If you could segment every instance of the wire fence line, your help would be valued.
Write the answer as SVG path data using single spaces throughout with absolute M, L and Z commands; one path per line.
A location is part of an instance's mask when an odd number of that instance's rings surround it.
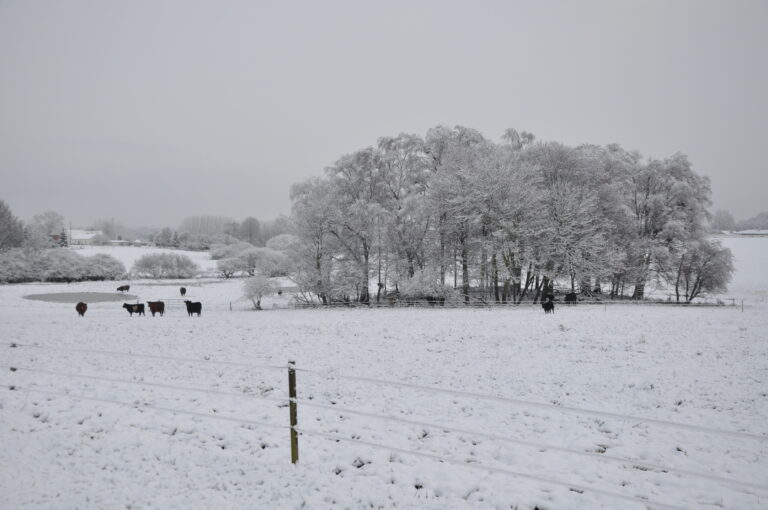
M 408 425 L 434 429 L 497 441 L 521 445 L 539 450 L 551 450 L 625 465 L 630 463 L 633 468 L 640 468 L 657 472 L 666 472 L 712 480 L 713 481 L 755 489 L 768 491 L 768 486 L 726 478 L 704 473 L 659 465 L 633 459 L 589 452 L 529 441 L 521 440 L 473 430 L 459 428 L 431 422 L 407 419 L 389 415 L 385 415 L 332 405 L 322 404 L 307 399 L 293 399 L 296 403 L 308 407 L 345 414 L 360 416 Z M 13 373 L 18 371 L 51 375 L 60 377 L 93 380 L 146 387 L 154 387 L 185 392 L 198 392 L 211 395 L 253 399 L 279 403 L 284 408 L 291 399 L 287 397 L 257 395 L 250 393 L 235 393 L 196 387 L 182 386 L 146 381 L 139 381 L 84 374 L 77 374 L 32 368 L 0 365 L 0 368 L 10 369 Z M 25 388 L 31 391 L 46 392 L 36 385 Z M 177 409 L 178 414 L 187 412 Z M 73 398 L 87 398 L 82 395 Z M 113 402 L 110 398 L 101 400 Z M 14 391 L 20 386 L 13 386 Z M 86 397 L 92 399 L 97 397 Z
M 591 409 L 545 403 L 459 390 L 455 390 L 362 376 L 340 374 L 323 370 L 295 367 L 296 372 L 319 375 L 326 378 L 352 380 L 368 384 L 393 386 L 438 394 L 443 394 L 490 401 L 569 414 L 600 417 L 681 429 L 703 433 L 761 441 L 768 441 L 768 436 L 749 432 L 727 430 L 697 425 Z M 286 365 L 264 365 L 241 362 L 181 358 L 168 356 L 87 349 L 52 347 L 29 344 L 12 343 L 7 345 L 14 347 L 25 347 L 72 352 L 122 356 L 189 363 L 214 364 L 254 369 L 285 370 L 290 368 Z
M 167 389 L 185 392 L 197 392 L 211 395 L 253 399 L 275 402 L 286 404 L 288 403 L 288 397 L 275 397 L 262 395 L 258 395 L 251 393 L 239 393 L 216 390 L 205 388 L 181 386 L 148 381 L 139 381 L 84 374 L 77 374 L 25 367 L 15 366 L 0 365 L 0 368 L 8 369 L 13 372 L 18 371 L 44 374 L 62 377 L 85 379 L 122 384 L 129 384 L 143 387 L 147 387 Z
M 32 344 L 26 344 L 13 342 L 4 344 L 12 348 L 18 348 L 18 347 L 87 354 L 105 355 L 123 357 L 127 357 L 165 361 L 171 361 L 183 363 L 193 363 L 210 364 L 254 369 L 277 370 L 283 370 L 287 369 L 287 365 L 269 365 L 221 360 L 176 357 L 172 356 L 141 353 L 115 351 L 94 349 L 70 348 Z
M 565 482 L 558 480 L 497 467 L 471 463 L 457 459 L 443 457 L 429 453 L 410 450 L 322 432 L 309 429 L 295 428 L 302 435 L 314 436 L 339 442 L 348 442 L 360 445 L 427 459 L 441 463 L 472 469 L 501 474 L 534 481 L 545 484 L 559 486 L 578 493 L 589 492 L 602 496 L 675 510 L 686 510 L 681 507 L 637 497 L 630 496 L 603 490 L 598 488 Z M 184 415 L 214 420 L 273 429 L 285 430 L 291 428 L 286 425 L 280 425 L 221 415 L 216 415 L 163 407 L 150 404 L 138 404 L 134 402 L 127 402 L 110 399 L 28 388 L 17 387 L 15 391 L 22 390 L 28 393 L 38 393 L 44 395 L 84 401 L 91 401 L 110 404 L 142 411 L 148 410 L 177 415 Z
M 763 435 L 747 432 L 726 430 L 690 424 L 623 414 L 584 408 L 558 405 L 497 396 L 459 390 L 453 390 L 396 381 L 392 381 L 362 376 L 336 374 L 328 375 L 324 372 L 316 370 L 297 367 L 296 370 L 301 372 L 319 374 L 331 378 L 347 379 L 377 385 L 383 384 L 428 392 L 480 399 L 503 403 L 580 415 L 595 416 L 656 425 L 718 435 L 724 435 L 746 439 L 762 441 L 768 441 L 768 435 Z
M 287 425 L 281 425 L 245 419 L 220 415 L 215 415 L 187 410 L 170 408 L 145 403 L 141 404 L 134 402 L 127 402 L 111 399 L 51 391 L 28 387 L 20 386 L 16 386 L 13 391 L 23 391 L 29 393 L 37 393 L 52 396 L 84 401 L 91 401 L 116 405 L 141 410 L 150 410 L 178 415 L 185 415 L 202 418 L 206 418 L 223 421 L 267 428 L 285 430 L 290 427 Z
M 422 300 L 407 301 L 403 300 L 392 302 L 382 300 L 381 302 L 359 303 L 352 302 L 326 303 L 304 303 L 300 302 L 294 303 L 292 307 L 298 309 L 389 309 L 393 308 L 438 309 L 474 309 L 519 308 L 529 307 L 534 308 L 540 308 L 542 303 L 527 300 L 519 303 L 509 302 L 505 303 L 489 301 L 454 302 L 432 303 Z M 681 302 L 661 300 L 633 300 L 629 299 L 581 300 L 571 303 L 556 299 L 555 304 L 569 308 L 580 305 L 591 306 L 602 306 L 606 305 L 615 306 L 623 305 L 630 306 L 646 305 L 657 306 L 686 307 L 714 307 L 718 308 L 723 307 L 733 308 L 740 305 L 735 303 L 736 298 L 727 298 L 732 303 L 720 302 Z

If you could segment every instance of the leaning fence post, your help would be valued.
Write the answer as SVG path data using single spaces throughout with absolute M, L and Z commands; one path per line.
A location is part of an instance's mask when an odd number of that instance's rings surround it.
M 291 462 L 294 464 L 298 462 L 298 436 L 296 428 L 297 424 L 296 382 L 295 367 L 295 361 L 289 361 L 288 364 L 289 388 L 289 401 L 290 423 L 291 453 Z

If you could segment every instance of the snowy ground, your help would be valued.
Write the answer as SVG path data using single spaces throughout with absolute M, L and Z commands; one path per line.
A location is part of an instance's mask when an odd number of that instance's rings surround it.
M 249 304 L 238 300 L 240 281 L 131 282 L 131 289 L 141 300 L 178 298 L 178 285 L 185 282 L 192 299 L 203 301 L 203 317 L 189 318 L 180 306 L 171 306 L 164 317 L 131 317 L 116 303 L 93 303 L 82 320 L 71 305 L 25 300 L 24 295 L 56 291 L 112 292 L 115 282 L 0 286 L 0 439 L 0 508 L 521 508 L 767 508 L 768 496 L 768 307 L 764 298 L 764 268 L 749 263 L 767 244 L 734 250 L 740 267 L 758 274 L 736 276 L 730 295 L 751 297 L 744 307 L 686 308 L 635 306 L 557 308 L 555 316 L 545 316 L 538 307 L 500 310 L 392 309 L 364 310 L 289 310 L 285 298 L 265 301 L 265 312 L 246 311 Z M 300 463 L 290 465 L 286 361 L 297 361 Z

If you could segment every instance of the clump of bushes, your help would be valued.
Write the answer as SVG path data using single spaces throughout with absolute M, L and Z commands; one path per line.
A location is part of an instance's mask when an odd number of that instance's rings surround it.
M 123 277 L 126 271 L 125 266 L 112 256 L 104 254 L 97 254 L 87 257 L 66 249 L 34 250 L 15 249 L 0 253 L 0 283 L 19 283 L 39 281 L 52 282 L 92 281 L 113 280 Z
M 137 277 L 160 279 L 190 278 L 196 276 L 199 271 L 199 267 L 186 255 L 171 253 L 157 253 L 144 255 L 136 261 L 132 269 L 132 273 Z

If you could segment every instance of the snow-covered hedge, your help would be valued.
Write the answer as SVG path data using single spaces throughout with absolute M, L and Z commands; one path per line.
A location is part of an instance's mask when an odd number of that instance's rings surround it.
M 37 281 L 60 282 L 65 282 L 91 280 L 112 280 L 122 277 L 127 271 L 122 263 L 110 255 L 101 254 L 85 257 L 67 249 L 56 249 L 35 251 L 18 249 L 0 253 L 0 283 L 17 283 Z
M 132 268 L 132 272 L 136 277 L 143 278 L 153 278 L 157 279 L 166 278 L 188 278 L 196 276 L 199 271 L 199 267 L 186 255 L 171 253 L 157 253 L 153 254 L 147 254 L 138 259 Z
M 213 245 L 210 250 L 210 257 L 214 260 L 218 260 L 230 258 L 234 258 L 244 251 L 255 247 L 251 243 L 245 242 L 239 242 L 234 244 L 221 244 Z

